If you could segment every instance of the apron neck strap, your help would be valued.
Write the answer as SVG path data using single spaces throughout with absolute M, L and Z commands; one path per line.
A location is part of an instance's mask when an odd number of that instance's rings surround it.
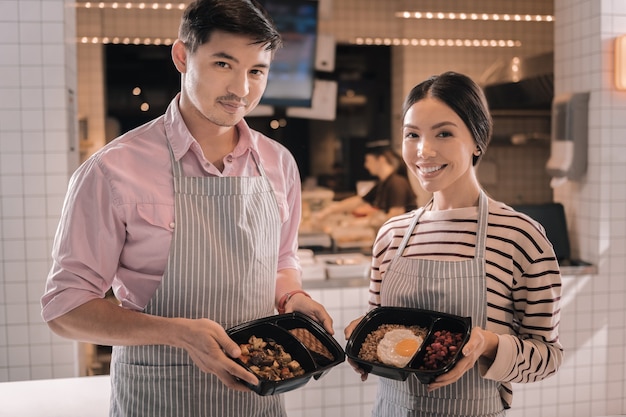
M 484 258 L 486 250 L 486 243 L 488 220 L 488 200 L 486 195 L 481 188 L 479 196 L 477 227 L 477 240 L 475 256 L 477 258 Z M 426 205 L 417 210 L 406 232 L 405 233 L 396 253 L 395 257 L 401 256 L 420 218 L 425 211 L 425 207 L 430 206 L 433 202 L 433 198 Z

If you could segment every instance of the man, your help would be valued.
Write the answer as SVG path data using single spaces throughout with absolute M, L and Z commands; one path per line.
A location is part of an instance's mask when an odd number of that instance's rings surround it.
M 248 0 L 199 0 L 189 5 L 182 17 L 178 39 L 172 46 L 172 60 L 181 74 L 181 90 L 164 115 L 119 137 L 84 163 L 72 177 L 53 249 L 53 262 L 42 301 L 42 314 L 52 330 L 63 337 L 114 347 L 111 368 L 112 389 L 111 416 L 281 416 L 286 412 L 279 396 L 256 396 L 239 381 L 258 383 L 257 378 L 232 360 L 242 353 L 224 329 L 233 325 L 279 312 L 300 311 L 316 319 L 332 334 L 332 320 L 324 308 L 302 291 L 296 254 L 301 204 L 299 173 L 293 157 L 284 147 L 248 127 L 243 119 L 258 103 L 264 91 L 273 53 L 282 43 L 276 29 L 257 4 Z M 122 308 L 102 298 L 112 287 Z

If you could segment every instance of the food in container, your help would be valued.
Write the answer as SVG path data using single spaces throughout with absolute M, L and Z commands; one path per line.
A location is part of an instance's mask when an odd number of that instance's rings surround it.
M 462 356 L 461 349 L 469 338 L 471 330 L 471 318 L 453 315 L 429 310 L 399 307 L 380 307 L 370 311 L 356 327 L 346 345 L 346 355 L 365 371 L 379 376 L 397 380 L 405 380 L 411 375 L 415 375 L 421 383 L 430 383 L 438 376 L 450 370 Z M 378 349 L 385 335 L 399 329 L 410 330 L 414 335 L 423 337 L 423 341 L 414 353 L 408 350 L 406 346 L 414 344 L 406 341 L 411 337 L 393 337 L 391 342 L 383 342 L 383 354 L 379 354 Z M 403 345 L 398 346 L 402 341 Z
M 300 366 L 303 372 L 297 371 L 283 378 L 264 378 L 260 372 L 253 368 L 248 360 L 239 358 L 234 360 L 255 374 L 259 380 L 258 384 L 254 385 L 244 382 L 247 386 L 259 395 L 272 395 L 287 392 L 301 387 L 308 383 L 311 378 L 318 379 L 327 373 L 332 368 L 345 360 L 345 353 L 333 337 L 326 332 L 321 325 L 302 313 L 295 312 L 285 314 L 270 316 L 241 324 L 226 330 L 227 334 L 236 342 L 241 345 L 250 344 L 250 340 L 259 339 L 263 342 L 281 345 L 281 350 Z M 289 364 L 281 367 L 279 372 L 289 373 L 291 369 Z M 295 364 L 288 361 L 293 368 L 297 369 Z

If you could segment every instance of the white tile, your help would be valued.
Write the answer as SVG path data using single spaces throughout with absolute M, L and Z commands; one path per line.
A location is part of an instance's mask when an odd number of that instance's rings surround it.
M 23 159 L 23 165 L 22 169 L 24 175 L 43 174 L 45 173 L 45 155 L 42 153 L 29 153 L 27 154 L 23 154 L 22 161 Z
M 21 133 L 16 131 L 3 131 L 0 124 L 0 153 L 17 153 L 21 152 Z
M 10 248 L 16 248 L 20 243 L 19 239 L 23 237 L 24 227 L 24 219 L 17 217 L 13 218 L 5 218 L 1 219 L 2 221 L 3 236 L 6 240 L 6 242 L 11 242 L 10 244 L 4 245 L 5 250 L 4 255 L 5 259 L 11 259 L 8 257 L 10 253 L 17 253 Z
M 323 410 L 321 407 L 317 407 L 313 408 L 308 408 L 304 409 L 302 413 L 303 417 L 324 417 Z
M 42 25 L 43 45 L 52 44 L 61 44 L 65 41 L 64 37 L 65 25 L 61 22 L 52 22 L 48 23 L 43 23 Z
M 65 64 L 66 54 L 65 44 L 59 43 L 61 44 L 46 44 L 43 50 L 43 64 L 47 66 L 49 65 L 56 66 L 61 66 Z
M 65 72 L 65 68 L 61 65 L 54 66 L 50 65 L 46 65 L 46 70 L 43 75 L 43 84 L 48 87 L 56 87 L 65 88 L 66 84 Z
M 73 364 L 77 357 L 77 355 L 74 342 L 70 342 L 62 345 L 54 345 L 52 348 L 52 359 L 54 364 Z
M 44 125 L 44 110 L 23 109 L 22 112 L 21 123 L 23 131 L 43 131 L 47 126 Z
M 19 42 L 19 24 L 16 22 L 3 22 L 0 26 L 0 43 L 5 45 L 0 45 L 6 48 L 15 49 L 15 52 L 17 52 L 16 46 Z M 15 57 L 19 57 L 19 54 L 11 55 Z M 8 61 L 11 62 L 18 62 L 16 61 Z
M 29 349 L 30 351 L 30 364 L 34 366 L 48 365 L 52 364 L 52 359 L 51 350 L 49 346 L 43 345 L 31 345 Z
M 50 331 L 47 325 L 42 323 L 37 324 L 33 324 L 28 327 L 29 334 L 29 339 L 31 344 L 38 345 L 45 345 L 49 350 L 50 342 Z
M 53 363 L 53 378 L 69 378 L 78 376 L 75 364 L 63 364 Z
M 54 108 L 52 109 L 47 109 L 44 114 L 45 127 L 46 129 L 59 130 L 65 131 L 68 128 L 67 123 L 68 116 L 66 110 L 58 110 Z M 57 106 L 58 109 L 58 103 Z
M 30 366 L 20 366 L 12 364 L 9 370 L 8 374 L 9 381 L 25 381 L 31 379 L 30 372 Z
M 6 282 L 16 282 L 23 281 L 23 279 L 26 275 L 26 266 L 23 260 L 25 258 L 21 257 L 19 261 L 12 261 L 7 258 L 5 252 L 4 256 L 3 269 L 5 275 L 3 281 Z M 5 311 L 0 308 L 0 316 L 3 320 L 0 323 L 5 323 L 4 319 L 7 316 L 4 316 Z M 12 243 L 12 247 L 17 244 Z
M 28 21 L 37 22 L 41 21 L 42 16 L 42 12 L 41 1 L 27 0 L 21 0 L 19 3 L 19 16 L 21 21 Z
M 13 304 L 6 306 L 6 313 L 7 333 L 9 336 L 9 344 L 15 343 L 15 341 L 12 342 L 11 338 L 11 334 L 17 335 L 21 334 L 18 332 L 25 328 L 22 326 L 11 326 L 14 325 L 23 325 L 28 322 L 27 313 L 27 309 L 26 305 Z M 27 333 L 23 332 L 26 338 L 24 343 L 28 343 L 27 337 Z
M 304 397 L 304 408 L 309 409 L 314 407 L 318 407 L 323 404 L 322 401 L 323 398 L 321 389 L 313 388 L 307 386 L 306 393 Z
M 64 22 L 64 1 L 43 1 L 42 4 L 42 20 L 48 22 L 53 21 Z
M 47 238 L 46 229 L 45 230 L 46 219 L 42 218 L 31 218 L 26 221 L 25 226 L 25 232 L 24 236 L 28 239 L 40 239 L 45 243 L 45 238 Z M 30 245 L 33 245 L 29 241 L 27 249 L 27 253 L 31 255 Z M 43 253 L 47 253 L 48 248 L 45 245 L 43 248 Z M 41 242 L 39 240 L 37 247 L 41 246 Z
M 44 77 L 43 75 L 44 71 L 43 67 L 39 66 L 23 66 L 20 70 L 20 82 L 21 86 L 26 88 L 31 87 L 43 87 L 43 81 Z
M 23 48 L 25 46 L 30 46 L 32 45 L 41 44 L 42 40 L 42 30 L 41 23 L 37 22 L 27 22 L 21 21 L 19 24 L 19 41 Z
M 43 152 L 46 148 L 45 149 L 44 136 L 45 132 L 42 130 L 38 130 L 34 131 L 23 131 L 22 134 L 23 137 L 22 140 L 23 151 L 27 153 L 39 152 Z
M 44 90 L 43 95 L 44 107 L 49 108 L 66 108 L 67 105 L 66 100 L 66 92 L 63 87 L 51 88 L 46 87 Z
M 0 112 L 0 133 L 4 134 L 4 132 L 12 132 L 13 134 L 21 130 L 21 113 L 17 110 L 4 110 Z M 5 141 L 3 141 L 3 148 L 5 144 Z
M 27 327 L 19 325 L 12 325 L 10 324 L 6 327 L 7 341 L 6 347 L 22 349 L 29 344 Z M 9 357 L 10 363 L 12 363 L 10 359 Z M 11 352 L 9 350 L 9 355 Z
M 15 103 L 24 109 L 41 109 L 43 106 L 43 96 L 42 92 L 40 88 L 20 88 L 20 95 L 19 100 Z
M 0 66 L 0 88 L 14 88 L 19 86 L 19 66 Z
M 49 252 L 48 239 L 39 238 L 35 239 L 26 239 L 26 254 L 28 259 L 45 259 L 49 256 Z
M 53 369 L 51 365 L 42 365 L 36 366 L 34 365 L 30 367 L 31 371 L 31 379 L 35 380 L 44 379 L 49 379 L 53 378 Z
M 8 358 L 8 350 L 6 346 L 0 345 L 0 368 L 5 368 L 9 365 Z M 1 378 L 0 382 L 2 382 Z
M 21 175 L 23 167 L 21 159 L 14 154 L 0 154 L 0 165 L 1 163 L 0 172 L 1 175 Z
M 68 181 L 67 175 L 46 175 L 46 188 L 51 194 L 55 194 L 60 196 L 64 195 L 67 189 Z
M 24 189 L 25 195 L 44 195 L 46 192 L 46 177 L 42 175 L 29 175 L 24 177 Z
M 8 308 L 13 308 L 10 306 L 17 304 L 26 304 L 27 300 L 26 282 L 5 282 L 4 286 L 5 296 L 5 301 Z

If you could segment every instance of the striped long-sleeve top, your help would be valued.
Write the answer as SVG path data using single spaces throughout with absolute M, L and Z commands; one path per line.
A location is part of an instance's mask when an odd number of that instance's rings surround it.
M 505 204 L 489 199 L 489 210 L 485 259 L 486 279 L 487 322 L 486 329 L 498 334 L 499 343 L 495 359 L 491 362 L 478 361 L 482 377 L 501 382 L 500 393 L 506 408 L 510 407 L 512 400 L 511 383 L 524 383 L 542 380 L 554 374 L 561 364 L 563 351 L 559 339 L 558 329 L 560 318 L 561 278 L 557 259 L 541 225 L 524 214 L 515 211 Z M 410 238 L 402 256 L 413 258 L 424 258 L 450 261 L 471 259 L 475 253 L 478 207 L 471 207 L 440 211 L 425 211 Z M 387 267 L 396 253 L 404 234 L 416 212 L 410 212 L 390 219 L 380 230 L 374 243 L 370 284 L 370 309 L 380 305 L 380 294 Z

